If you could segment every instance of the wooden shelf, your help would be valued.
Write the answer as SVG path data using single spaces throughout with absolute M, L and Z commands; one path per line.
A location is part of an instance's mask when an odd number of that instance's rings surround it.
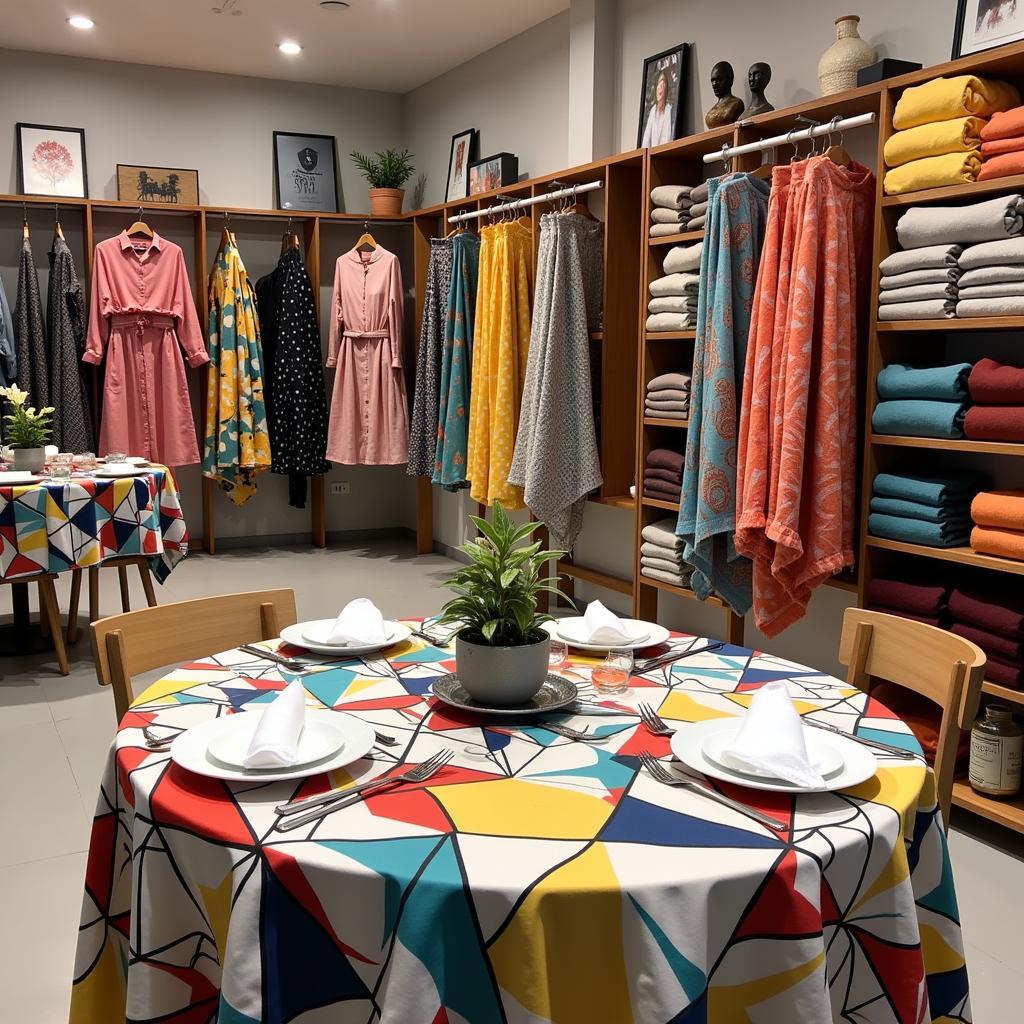
M 615 508 L 633 511 L 635 511 L 636 504 L 635 500 L 630 494 L 625 495 L 600 496 L 589 499 L 596 503 Z
M 689 340 L 695 340 L 696 336 L 696 330 L 689 331 L 645 332 L 645 339 L 650 342 Z
M 967 202 L 998 194 L 1008 194 L 1024 191 L 1024 174 L 912 192 L 883 198 L 882 203 L 883 207 L 898 207 L 915 206 L 935 202 L 942 202 L 951 200 Z
M 986 681 L 982 685 L 982 692 L 990 696 L 996 697 L 1006 702 L 1024 707 L 1024 691 L 1013 689 L 994 682 Z
M 701 241 L 704 237 L 704 229 L 699 229 L 701 230 L 681 232 L 670 235 L 666 235 L 648 238 L 648 246 L 654 247 L 681 244 L 684 243 Z
M 679 504 L 648 497 L 642 497 L 642 503 L 644 506 L 677 512 L 679 511 Z
M 648 417 L 644 416 L 643 422 L 645 426 L 658 427 L 665 427 L 675 429 L 686 429 L 689 425 L 689 419 L 683 419 Z
M 894 551 L 942 561 L 946 561 L 1020 575 L 1024 575 L 1024 561 L 1010 559 L 978 553 L 969 547 L 938 548 L 870 536 L 866 538 L 867 546 L 879 549 Z
M 647 586 L 680 597 L 692 600 L 700 600 L 694 592 L 688 588 L 681 587 L 648 577 L 641 572 L 638 582 L 643 586 Z M 715 595 L 711 595 L 701 603 L 714 607 L 722 608 L 726 607 L 724 601 Z
M 1024 443 L 977 441 L 962 439 L 943 439 L 873 434 L 870 439 L 872 444 L 884 446 L 963 452 L 980 455 L 984 454 L 1014 456 L 1024 456 Z
M 875 328 L 878 332 L 891 333 L 899 333 L 955 331 L 1016 330 L 1024 329 L 1024 316 L 1008 316 L 1004 317 L 986 317 L 907 321 L 876 321 Z
M 633 585 L 631 580 L 625 580 L 597 570 L 574 563 L 561 560 L 557 563 L 557 571 L 561 574 L 615 591 L 627 595 L 633 595 Z
M 589 337 L 590 340 L 595 342 L 604 341 L 604 331 L 596 331 L 594 332 L 590 332 Z
M 856 574 L 852 573 L 841 573 L 825 581 L 824 585 L 837 589 L 856 594 L 859 590 L 858 580 Z
M 966 781 L 953 781 L 952 803 L 956 806 L 963 808 L 1018 832 L 1024 832 L 1024 795 L 1008 798 L 996 798 L 986 796 L 973 790 Z

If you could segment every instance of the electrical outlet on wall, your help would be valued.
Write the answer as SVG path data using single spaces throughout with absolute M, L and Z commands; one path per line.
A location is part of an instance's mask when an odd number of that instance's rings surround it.
M 334 482 L 331 485 L 331 492 L 332 496 L 345 496 L 350 494 L 350 483 L 346 481 Z

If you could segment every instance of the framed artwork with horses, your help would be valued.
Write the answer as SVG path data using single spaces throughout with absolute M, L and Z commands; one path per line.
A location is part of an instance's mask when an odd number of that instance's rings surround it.
M 117 164 L 118 199 L 122 201 L 193 205 L 199 205 L 199 175 L 197 170 L 143 165 L 127 165 Z

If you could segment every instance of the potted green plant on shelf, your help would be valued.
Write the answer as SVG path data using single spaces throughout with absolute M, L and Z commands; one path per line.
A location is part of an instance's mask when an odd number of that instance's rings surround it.
M 527 702 L 542 688 L 548 672 L 549 636 L 542 626 L 553 617 L 537 611 L 538 596 L 545 591 L 569 599 L 558 589 L 556 577 L 542 576 L 546 563 L 566 553 L 542 549 L 541 541 L 527 541 L 540 524 L 533 521 L 517 526 L 498 501 L 494 503 L 493 523 L 474 516 L 469 517 L 481 535 L 458 548 L 471 560 L 443 584 L 458 595 L 444 606 L 441 622 L 462 626 L 456 638 L 456 670 L 460 683 L 474 699 L 491 706 L 508 706 Z
M 55 411 L 53 407 L 45 407 L 39 410 L 25 404 L 29 396 L 27 392 L 13 384 L 0 390 L 0 394 L 10 405 L 11 410 L 4 415 L 7 426 L 5 432 L 6 445 L 14 452 L 14 468 L 20 471 L 38 472 L 43 469 L 45 461 L 45 445 L 50 432 L 50 416 Z
M 405 184 L 414 172 L 412 157 L 408 150 L 400 151 L 390 148 L 369 156 L 353 150 L 350 156 L 368 182 L 371 214 L 380 216 L 399 215 L 402 211 Z

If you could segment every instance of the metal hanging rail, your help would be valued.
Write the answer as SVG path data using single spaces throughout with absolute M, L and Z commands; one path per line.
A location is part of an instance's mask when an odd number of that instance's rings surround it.
M 570 186 L 540 195 L 509 201 L 474 211 L 452 215 L 447 219 L 447 223 L 453 224 L 504 212 L 517 210 L 553 200 L 570 197 L 604 188 L 604 182 L 599 180 L 583 184 Z
M 737 146 L 723 145 L 721 149 L 705 154 L 702 161 L 707 164 L 719 161 L 728 161 L 735 157 L 766 150 L 785 144 L 790 144 L 875 123 L 878 118 L 874 111 L 846 118 L 834 118 L 830 121 L 758 141 Z

